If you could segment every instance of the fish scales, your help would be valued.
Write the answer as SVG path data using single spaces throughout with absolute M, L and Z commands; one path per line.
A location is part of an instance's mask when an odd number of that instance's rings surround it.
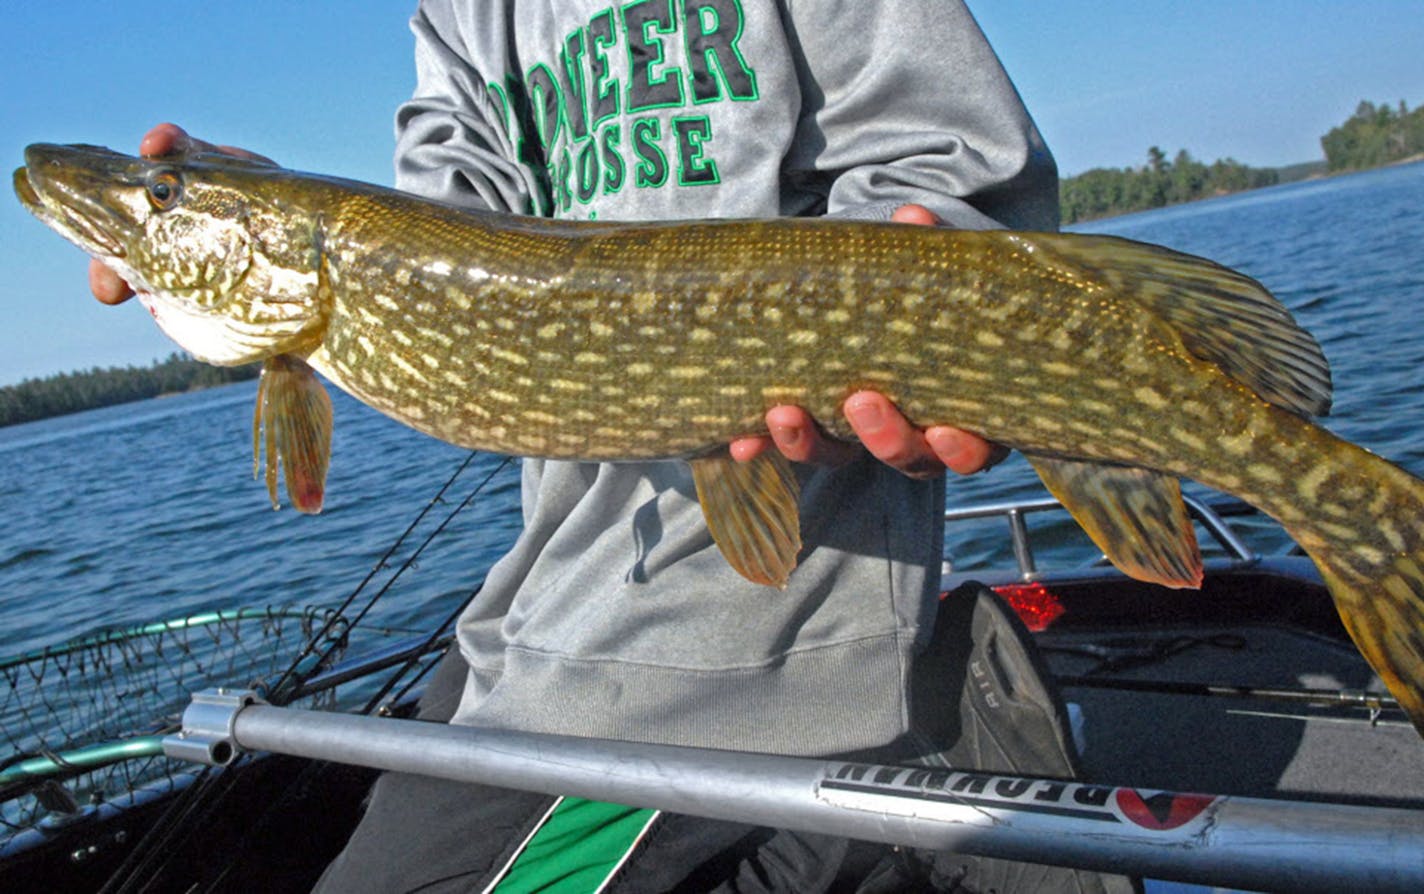
M 254 429 L 275 505 L 279 464 L 292 502 L 304 512 L 320 509 L 331 425 L 329 402 L 311 369 L 390 416 L 454 444 L 512 454 L 587 460 L 688 459 L 713 539 L 735 568 L 752 580 L 783 586 L 800 549 L 794 474 L 774 450 L 747 464 L 730 462 L 721 446 L 734 437 L 764 432 L 765 409 L 784 402 L 802 405 L 833 434 L 851 435 L 839 409 L 847 394 L 868 387 L 885 393 L 917 425 L 952 424 L 1019 449 L 1112 561 L 1130 575 L 1171 586 L 1199 585 L 1202 563 L 1176 481 L 1185 476 L 1245 499 L 1279 520 L 1319 566 L 1351 635 L 1418 727 L 1424 729 L 1424 482 L 1308 421 L 1329 410 L 1330 372 L 1318 345 L 1258 283 L 1209 261 L 1112 237 L 956 231 L 827 220 L 577 223 L 461 211 L 380 188 L 216 156 L 143 160 L 91 147 L 33 146 L 13 180 L 18 197 L 35 215 L 128 279 L 160 325 L 193 355 L 218 364 L 265 360 Z
M 438 220 L 411 225 L 404 209 L 366 203 L 336 218 L 326 235 L 335 308 L 325 345 L 311 360 L 361 397 L 406 422 L 439 418 L 440 436 L 467 446 L 504 452 L 598 459 L 656 458 L 696 453 L 762 427 L 760 416 L 777 403 L 798 402 L 841 434 L 848 434 L 837 408 L 847 395 L 866 386 L 884 391 L 915 420 L 979 425 L 992 434 L 1014 430 L 1021 439 L 1039 417 L 1031 403 L 1009 413 L 994 352 L 975 348 L 986 335 L 1050 362 L 1049 369 L 1023 372 L 1085 401 L 1100 389 L 1078 371 L 1113 361 L 1099 351 L 1070 364 L 1036 348 L 1051 330 L 1117 329 L 1132 335 L 1111 341 L 1129 354 L 1163 333 L 1121 310 L 1110 327 L 1093 299 L 1066 319 L 1055 304 L 1040 299 L 1044 285 L 1065 291 L 1075 286 L 1052 281 L 986 283 L 980 272 L 1001 263 L 1002 240 L 963 233 L 948 254 L 941 233 L 904 227 L 875 230 L 778 222 L 633 227 L 588 233 L 576 227 L 540 227 L 516 234 L 440 226 Z M 440 358 L 440 375 L 419 356 L 433 333 L 455 329 L 488 335 Z M 390 286 L 397 270 L 409 271 L 400 308 L 377 315 L 354 313 L 351 306 Z M 1121 427 L 1111 402 L 1101 400 L 1079 425 L 1084 441 Z M 919 360 L 926 332 L 945 348 L 953 363 L 927 365 Z M 676 437 L 649 438 L 660 422 L 681 407 Z M 482 404 L 454 398 L 451 387 L 467 395 L 494 391 Z M 404 213 L 406 224 L 394 239 L 389 217 Z M 903 281 L 888 275 L 894 269 L 920 270 Z M 535 408 L 536 416 L 510 415 L 510 407 Z M 1170 373 L 1158 387 L 1165 393 L 1179 377 Z M 594 420 L 572 417 L 580 409 L 598 414 Z M 464 387 L 447 384 L 451 373 L 464 379 Z M 480 257 L 477 268 L 453 261 Z

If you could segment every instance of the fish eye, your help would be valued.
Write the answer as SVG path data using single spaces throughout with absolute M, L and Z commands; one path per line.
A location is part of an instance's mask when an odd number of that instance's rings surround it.
M 148 199 L 155 210 L 164 211 L 171 209 L 179 202 L 182 194 L 182 186 L 181 181 L 177 174 L 171 171 L 160 171 L 153 176 L 148 183 L 147 190 Z

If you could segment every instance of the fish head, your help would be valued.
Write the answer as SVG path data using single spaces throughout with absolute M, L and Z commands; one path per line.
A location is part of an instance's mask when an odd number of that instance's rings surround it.
M 270 163 L 204 152 L 151 158 L 132 157 L 96 146 L 35 144 L 25 150 L 26 165 L 14 172 L 14 189 L 22 204 L 50 227 L 110 268 L 127 282 L 164 331 L 195 358 L 219 365 L 241 364 L 281 354 L 303 356 L 320 344 L 329 305 L 321 284 L 321 216 L 294 206 L 285 172 Z

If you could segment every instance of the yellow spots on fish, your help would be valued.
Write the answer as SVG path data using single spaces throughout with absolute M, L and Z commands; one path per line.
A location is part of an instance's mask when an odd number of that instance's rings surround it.
M 1076 377 L 1081 371 L 1080 367 L 1067 363 L 1059 361 L 1050 360 L 1042 362 L 1039 366 L 1042 370 L 1052 375 L 1059 377 Z
M 576 364 L 589 365 L 595 365 L 607 363 L 609 359 L 607 355 L 594 352 L 582 351 L 575 354 L 573 359 Z
M 1380 535 L 1384 537 L 1391 547 L 1398 552 L 1403 552 L 1406 548 L 1406 541 L 1398 528 L 1389 517 L 1376 517 L 1375 522 L 1376 528 Z
M 662 402 L 661 396 L 654 394 L 640 394 L 627 399 L 627 403 L 631 406 L 643 409 L 651 409 L 660 406 Z
M 744 397 L 749 394 L 749 389 L 741 385 L 723 385 L 715 389 L 720 396 L 732 398 L 740 397 Z
M 1185 445 L 1193 450 L 1201 452 L 1207 451 L 1210 448 L 1205 440 L 1192 431 L 1181 428 L 1173 428 L 1170 432 L 1171 436 L 1178 442 Z
M 1321 487 L 1330 479 L 1332 472 L 1328 465 L 1318 464 L 1306 470 L 1296 480 L 1296 489 L 1299 496 L 1306 502 L 1314 503 L 1319 499 Z
M 761 389 L 762 398 L 776 404 L 795 403 L 805 398 L 808 393 L 807 388 L 792 386 L 771 386 Z
M 490 399 L 501 403 L 516 404 L 521 402 L 519 396 L 510 392 L 498 389 L 485 389 L 484 395 Z
M 1156 390 L 1149 387 L 1143 386 L 1134 390 L 1133 394 L 1135 398 L 1145 406 L 1151 409 L 1158 410 L 1165 409 L 1168 405 L 1167 400 Z
M 826 321 L 837 325 L 846 323 L 851 320 L 851 315 L 845 310 L 838 308 L 834 308 L 825 312 L 821 317 Z
M 774 305 L 763 308 L 762 315 L 765 320 L 771 323 L 779 323 L 783 317 L 782 309 Z
M 974 335 L 975 342 L 981 346 L 989 348 L 1000 348 L 1004 346 L 1005 342 L 1003 338 L 992 332 L 985 330 L 980 330 Z
M 719 305 L 716 301 L 708 300 L 694 308 L 694 316 L 700 321 L 709 321 L 720 315 L 721 311 Z
M 844 337 L 842 341 L 844 347 L 853 350 L 859 350 L 867 345 L 869 340 L 867 336 L 860 334 L 852 334 Z
M 710 373 L 707 367 L 698 365 L 682 365 L 671 367 L 667 370 L 667 374 L 673 379 L 686 380 L 694 380 L 704 378 Z
M 519 366 L 524 366 L 528 364 L 528 358 L 522 354 L 497 345 L 489 346 L 489 353 L 494 357 L 507 363 Z
M 1244 432 L 1234 435 L 1224 435 L 1218 438 L 1216 442 L 1217 447 L 1228 455 L 1238 457 L 1244 457 L 1252 453 L 1254 449 L 1254 438 L 1250 432 Z
M 563 392 L 574 393 L 581 393 L 590 390 L 590 385 L 585 382 L 571 379 L 559 378 L 554 378 L 549 380 L 547 384 L 550 389 Z
M 461 311 L 466 311 L 470 309 L 471 305 L 471 299 L 464 291 L 454 285 L 445 287 L 444 295 L 452 307 Z
M 786 337 L 786 341 L 790 344 L 798 346 L 807 346 L 814 345 L 819 339 L 819 333 L 813 330 L 796 330 L 789 333 Z
M 375 353 L 375 348 L 369 337 L 363 334 L 356 336 L 355 342 L 358 348 L 368 356 L 373 356 Z
M 396 268 L 394 272 L 393 276 L 398 285 L 405 287 L 409 287 L 411 280 L 411 271 L 408 266 L 403 265 Z
M 591 335 L 598 337 L 605 337 L 612 336 L 615 332 L 614 328 L 597 320 L 591 320 L 588 325 L 588 330 Z
M 731 417 L 720 415 L 698 414 L 690 417 L 688 421 L 695 426 L 700 426 L 716 428 L 724 428 L 729 426 L 733 421 Z
M 536 334 L 542 339 L 556 339 L 566 328 L 564 323 L 559 321 L 554 321 L 540 327 L 536 330 Z
M 424 380 L 424 374 L 416 368 L 403 357 L 395 353 L 391 353 L 388 358 L 391 363 L 399 368 L 408 375 L 419 380 Z
M 630 375 L 635 376 L 650 376 L 655 370 L 653 364 L 645 362 L 637 362 L 629 364 L 625 367 L 625 371 Z
M 704 343 L 714 341 L 716 337 L 712 330 L 699 326 L 692 329 L 687 336 L 692 343 Z
M 745 350 L 763 350 L 767 348 L 766 342 L 761 338 L 753 336 L 744 336 L 733 339 L 734 344 L 739 348 Z
M 371 300 L 385 310 L 395 313 L 400 312 L 402 308 L 401 304 L 389 296 L 378 293 L 371 296 Z
M 553 426 L 557 425 L 562 421 L 559 416 L 545 411 L 532 409 L 526 409 L 519 414 L 522 420 L 533 425 Z
M 887 329 L 895 333 L 903 335 L 913 335 L 918 332 L 918 328 L 912 323 L 908 321 L 900 319 L 892 319 L 887 324 Z

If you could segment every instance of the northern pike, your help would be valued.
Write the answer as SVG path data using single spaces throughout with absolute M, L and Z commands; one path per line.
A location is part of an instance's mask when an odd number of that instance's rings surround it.
M 1420 731 L 1424 726 L 1424 481 L 1308 421 L 1329 410 L 1329 368 L 1317 343 L 1258 282 L 1208 260 L 1109 236 L 966 231 L 820 219 L 630 223 L 568 222 L 458 209 L 388 189 L 212 154 L 139 159 L 96 147 L 33 145 L 14 176 L 14 190 L 28 210 L 128 281 L 164 331 L 198 359 L 222 365 L 265 360 L 254 427 L 254 451 L 265 445 L 268 486 L 275 504 L 278 466 L 297 509 L 319 509 L 329 450 L 330 404 L 313 370 L 353 396 L 409 426 L 465 448 L 561 460 L 688 460 L 712 537 L 735 568 L 754 581 L 784 585 L 800 550 L 796 478 L 774 450 L 749 463 L 732 462 L 724 446 L 736 437 L 765 432 L 763 415 L 774 404 L 800 404 L 834 435 L 851 436 L 839 406 L 855 390 L 880 390 L 917 425 L 950 424 L 1019 450 L 1115 565 L 1131 576 L 1172 586 L 1199 586 L 1203 567 L 1178 483 L 1185 476 L 1245 500 L 1277 519 L 1321 569 L 1347 630 Z

